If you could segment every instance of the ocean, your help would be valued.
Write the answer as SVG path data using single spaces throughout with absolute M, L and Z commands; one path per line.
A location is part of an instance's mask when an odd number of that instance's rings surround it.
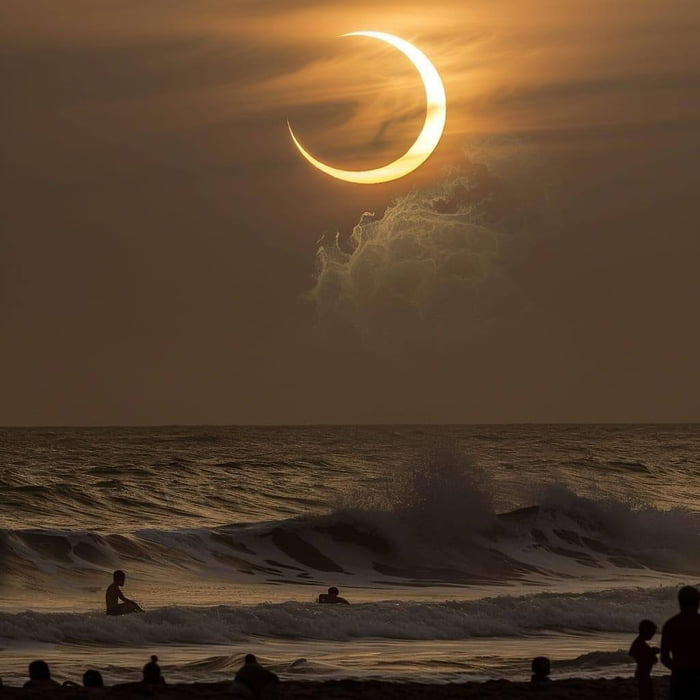
M 700 425 L 525 425 L 521 426 L 372 426 L 88 428 L 0 429 L 0 619 L 1 677 L 12 685 L 25 678 L 27 661 L 41 657 L 51 664 L 56 678 L 77 680 L 87 666 L 101 669 L 107 682 L 135 680 L 151 653 L 158 653 L 166 680 L 223 680 L 231 677 L 247 652 L 255 653 L 284 679 L 371 678 L 433 682 L 528 677 L 530 658 L 544 654 L 552 659 L 554 677 L 633 674 L 627 650 L 641 618 L 662 622 L 674 612 L 678 586 L 700 581 Z M 104 613 L 104 591 L 117 567 L 128 574 L 124 592 L 143 606 L 145 614 L 108 618 Z M 319 606 L 315 598 L 334 584 L 351 606 Z

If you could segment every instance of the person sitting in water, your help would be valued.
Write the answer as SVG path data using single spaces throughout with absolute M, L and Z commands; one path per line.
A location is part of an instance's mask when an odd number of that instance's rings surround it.
M 48 690 L 54 688 L 59 688 L 60 684 L 51 678 L 50 670 L 48 664 L 42 660 L 35 660 L 29 664 L 28 670 L 29 680 L 22 686 L 27 689 L 31 689 Z
M 349 605 L 349 601 L 339 596 L 339 592 L 338 588 L 334 587 L 329 587 L 327 594 L 320 594 L 318 598 L 318 603 L 331 604 L 342 604 Z
M 142 683 L 145 685 L 165 685 L 165 681 L 161 673 L 160 667 L 158 664 L 158 658 L 155 654 L 150 657 L 151 661 L 143 666 L 143 676 Z
M 123 571 L 118 570 L 113 573 L 113 581 L 106 590 L 106 615 L 122 615 L 137 612 L 144 612 L 138 604 L 124 596 L 121 589 L 125 582 L 126 575 Z M 119 604 L 119 600 L 124 601 Z
M 278 676 L 258 663 L 257 658 L 252 654 L 247 654 L 244 659 L 244 664 L 237 672 L 230 691 L 234 697 L 243 698 L 247 700 L 272 700 L 277 697 L 277 693 L 279 682 Z

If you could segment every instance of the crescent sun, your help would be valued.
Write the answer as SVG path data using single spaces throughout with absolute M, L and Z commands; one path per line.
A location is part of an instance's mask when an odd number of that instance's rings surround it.
M 438 144 L 442 135 L 446 119 L 446 96 L 442 81 L 436 69 L 427 57 L 418 49 L 408 42 L 390 34 L 372 31 L 356 31 L 340 36 L 364 36 L 377 39 L 392 45 L 408 57 L 420 74 L 425 90 L 427 107 L 425 120 L 421 131 L 414 143 L 402 156 L 388 164 L 378 168 L 363 171 L 345 170 L 332 167 L 314 158 L 302 145 L 296 137 L 288 121 L 288 126 L 292 140 L 304 158 L 316 168 L 331 176 L 344 181 L 361 184 L 373 184 L 386 182 L 400 178 L 417 169 L 431 154 Z

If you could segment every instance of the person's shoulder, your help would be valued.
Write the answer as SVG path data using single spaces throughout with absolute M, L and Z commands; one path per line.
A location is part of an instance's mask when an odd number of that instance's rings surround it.
M 662 628 L 662 634 L 666 633 L 673 630 L 681 621 L 682 615 L 678 613 L 667 620 L 664 624 Z

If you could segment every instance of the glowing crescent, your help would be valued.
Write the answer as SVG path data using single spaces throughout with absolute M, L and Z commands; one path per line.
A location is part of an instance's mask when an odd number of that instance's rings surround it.
M 438 72 L 429 60 L 422 52 L 405 40 L 386 33 L 371 31 L 358 31 L 345 34 L 340 36 L 365 36 L 387 42 L 405 54 L 417 69 L 421 77 L 426 92 L 427 109 L 424 125 L 418 137 L 408 151 L 396 160 L 384 166 L 375 169 L 363 171 L 344 170 L 331 167 L 318 160 L 305 150 L 297 138 L 288 122 L 288 127 L 294 143 L 304 158 L 316 168 L 333 177 L 346 181 L 361 184 L 371 184 L 387 182 L 404 176 L 415 170 L 431 155 L 441 138 L 446 120 L 446 99 L 444 87 Z

